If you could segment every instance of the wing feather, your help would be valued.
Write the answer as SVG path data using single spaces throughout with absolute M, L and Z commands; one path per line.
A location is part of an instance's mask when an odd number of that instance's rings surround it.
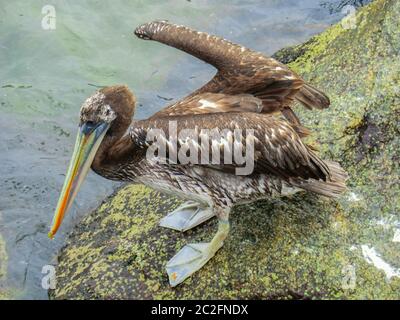
M 165 21 L 154 21 L 140 26 L 135 30 L 135 34 L 142 39 L 157 41 L 184 51 L 216 67 L 219 71 L 209 82 L 178 103 L 181 109 L 186 108 L 186 113 L 179 112 L 181 115 L 190 113 L 193 106 L 190 102 L 193 97 L 205 93 L 223 93 L 229 95 L 250 94 L 261 100 L 263 105 L 262 113 L 271 113 L 280 111 L 284 108 L 290 108 L 294 100 L 298 100 L 307 108 L 315 107 L 321 109 L 329 106 L 329 99 L 320 91 L 307 84 L 294 72 L 285 65 L 272 58 L 221 38 L 203 32 L 199 32 L 186 27 L 169 23 Z M 176 105 L 172 104 L 154 116 L 176 115 Z M 214 113 L 214 109 L 207 109 L 207 113 Z M 288 117 L 289 121 L 293 121 L 293 117 Z
M 254 141 L 254 168 L 253 174 L 272 174 L 284 179 L 296 178 L 309 179 L 309 178 L 327 180 L 330 176 L 329 168 L 301 139 L 291 125 L 287 122 L 268 115 L 258 115 L 251 112 L 244 113 L 212 114 L 200 114 L 142 120 L 135 123 L 135 129 L 131 129 L 131 136 L 136 144 L 142 146 L 147 145 L 142 140 L 145 132 L 153 128 L 161 128 L 166 134 L 164 139 L 168 139 L 168 127 L 171 120 L 177 122 L 178 136 L 181 134 L 181 130 L 191 128 L 202 128 L 202 139 L 207 139 L 209 148 L 205 150 L 197 137 L 189 136 L 182 136 L 178 139 L 173 151 L 175 153 L 182 148 L 186 150 L 191 148 L 197 152 L 198 157 L 197 162 L 191 165 L 200 165 L 201 152 L 208 152 L 208 159 L 212 160 L 212 153 L 213 147 L 220 155 L 220 159 L 224 159 L 224 151 L 233 149 L 230 143 L 234 137 L 233 143 L 237 143 L 242 146 L 242 150 L 246 150 L 246 141 Z M 220 171 L 231 172 L 244 164 L 238 163 L 233 159 L 232 163 L 223 161 L 219 164 L 205 165 Z M 217 128 L 222 128 L 232 133 L 237 128 L 248 128 L 240 131 L 239 140 L 237 136 L 217 136 L 211 132 Z M 188 165 L 181 163 L 178 158 L 178 165 Z M 247 132 L 253 132 L 251 137 Z

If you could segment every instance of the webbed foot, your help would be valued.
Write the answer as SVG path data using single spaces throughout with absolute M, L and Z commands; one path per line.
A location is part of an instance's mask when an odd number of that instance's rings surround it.
M 210 243 L 199 243 L 189 244 L 185 246 L 168 262 L 166 267 L 169 278 L 170 285 L 173 287 L 181 283 L 195 272 L 202 268 L 215 254 L 218 249 L 222 246 L 222 241 L 219 247 L 213 248 Z
M 199 204 L 192 201 L 186 202 L 163 218 L 160 221 L 159 225 L 163 227 L 170 228 L 179 231 L 183 232 L 195 227 L 211 218 L 215 215 L 211 207 L 203 207 Z
M 217 208 L 218 224 L 218 230 L 217 232 L 209 243 L 199 243 L 189 244 L 185 246 L 167 263 L 166 267 L 169 278 L 170 285 L 173 287 L 181 283 L 195 272 L 202 268 L 215 254 L 223 245 L 224 241 L 228 235 L 230 227 L 229 220 L 229 208 Z

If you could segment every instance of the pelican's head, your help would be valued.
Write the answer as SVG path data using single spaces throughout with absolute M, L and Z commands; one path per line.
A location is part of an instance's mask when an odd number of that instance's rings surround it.
M 87 174 L 96 154 L 96 153 L 105 137 L 112 139 L 121 137 L 124 133 L 131 122 L 135 107 L 135 98 L 126 85 L 107 87 L 96 92 L 83 103 L 80 112 L 80 118 L 78 132 L 74 150 L 61 194 L 58 203 L 53 220 L 53 223 L 48 237 L 53 238 L 59 227 L 66 213 L 69 209 L 81 185 Z
M 110 124 L 117 117 L 116 113 L 112 108 L 106 101 L 106 95 L 101 91 L 97 91 L 84 102 L 81 108 L 80 113 L 80 125 L 87 123 L 105 123 Z

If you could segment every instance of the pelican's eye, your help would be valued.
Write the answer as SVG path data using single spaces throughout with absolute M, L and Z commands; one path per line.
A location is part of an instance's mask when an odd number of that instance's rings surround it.
M 88 121 L 82 124 L 81 129 L 82 133 L 86 134 L 90 134 L 97 126 L 98 125 L 94 122 L 92 121 Z

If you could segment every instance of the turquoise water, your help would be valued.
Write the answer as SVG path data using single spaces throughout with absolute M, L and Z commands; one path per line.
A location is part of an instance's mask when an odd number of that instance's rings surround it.
M 42 267 L 55 262 L 56 253 L 64 243 L 66 235 L 83 214 L 96 207 L 117 185 L 91 173 L 55 240 L 49 241 L 47 234 L 73 145 L 80 105 L 99 86 L 126 83 L 138 97 L 137 119 L 147 117 L 164 106 L 169 99 L 178 99 L 206 82 L 214 73 L 213 68 L 172 48 L 153 42 L 140 40 L 132 35 L 136 25 L 156 19 L 165 19 L 219 35 L 270 55 L 282 47 L 300 43 L 339 20 L 343 15 L 322 5 L 319 0 L 215 1 L 178 0 L 168 1 L 51 1 L 56 11 L 55 30 L 43 30 L 41 9 L 49 3 L 45 1 L 12 2 L 0 0 L 0 149 L 0 286 L 0 290 L 10 291 L 12 296 L 38 299 L 47 298 L 47 291 L 41 287 Z M 2 253 L 1 242 L 5 243 L 6 254 Z

